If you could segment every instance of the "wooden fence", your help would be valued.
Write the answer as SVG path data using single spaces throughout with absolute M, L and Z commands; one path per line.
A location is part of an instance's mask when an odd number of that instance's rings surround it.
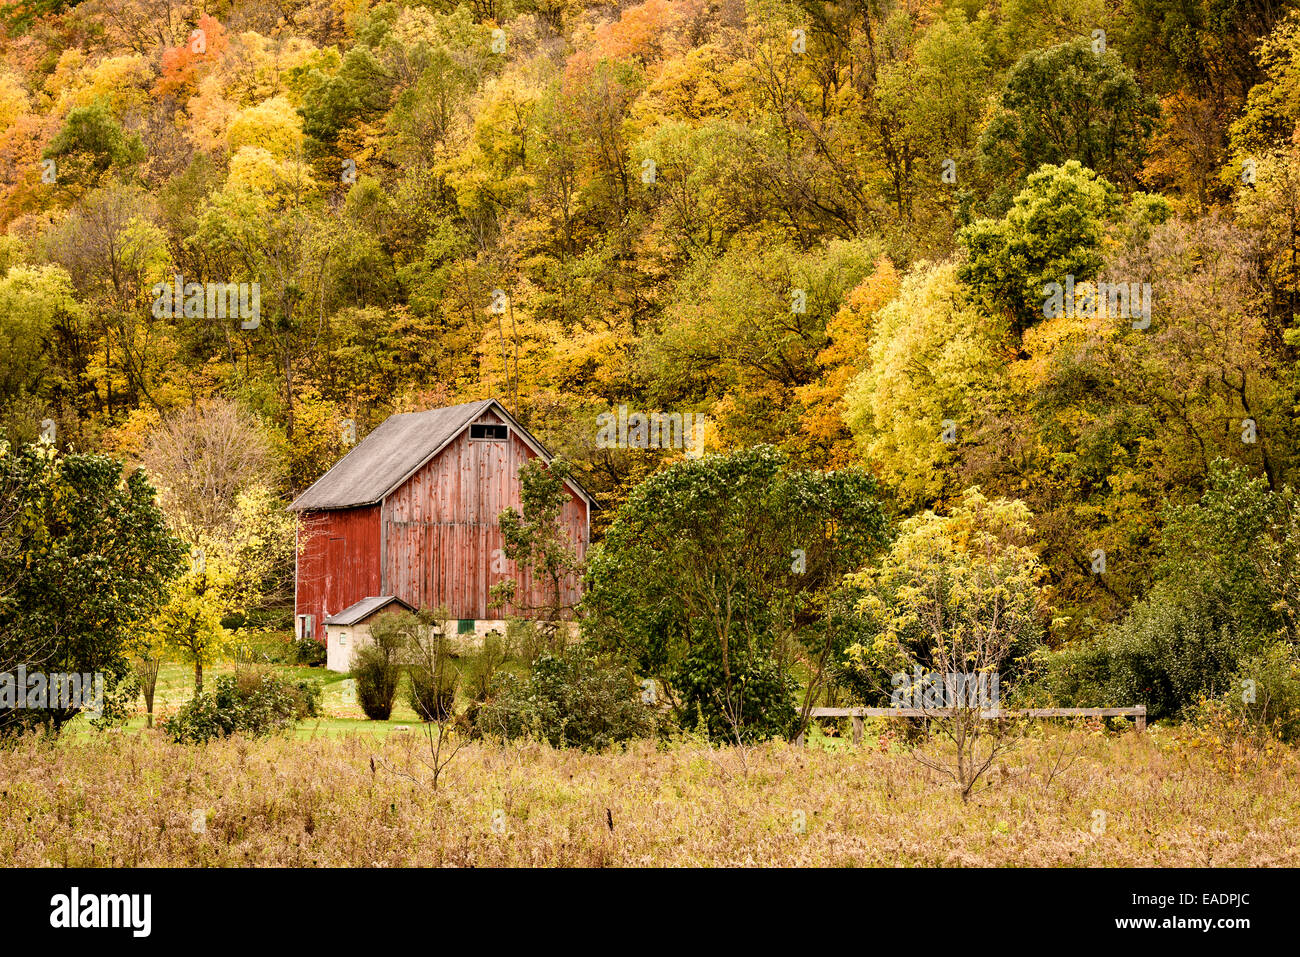
M 1047 708 L 1014 710 L 993 708 L 981 710 L 980 717 L 987 719 L 1014 717 L 1045 718 L 1054 717 L 1133 717 L 1136 722 L 1136 731 L 1145 731 L 1147 710 L 1145 705 L 1124 708 Z M 858 707 L 838 708 L 820 707 L 811 709 L 810 716 L 814 718 L 849 717 L 853 719 L 852 731 L 854 744 L 859 745 L 862 740 L 864 717 L 892 717 L 933 718 L 951 715 L 957 709 L 947 708 Z M 801 746 L 805 743 L 803 733 L 795 741 Z

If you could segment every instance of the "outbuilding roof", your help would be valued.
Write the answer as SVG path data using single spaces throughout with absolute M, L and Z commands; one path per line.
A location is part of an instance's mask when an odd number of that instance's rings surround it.
M 325 618 L 323 624 L 349 626 L 358 624 L 395 602 L 409 611 L 416 611 L 413 607 L 398 596 L 374 596 L 364 598 L 340 612 Z

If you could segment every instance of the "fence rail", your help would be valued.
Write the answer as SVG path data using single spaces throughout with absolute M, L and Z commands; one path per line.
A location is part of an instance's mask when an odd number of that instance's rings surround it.
M 1008 709 L 989 708 L 980 710 L 980 718 L 991 719 L 1014 717 L 1044 718 L 1053 717 L 1131 717 L 1135 719 L 1137 732 L 1145 731 L 1147 710 L 1145 704 L 1132 707 Z M 853 744 L 860 745 L 863 732 L 863 719 L 867 717 L 894 717 L 929 718 L 949 716 L 960 709 L 948 708 L 856 707 L 840 708 L 820 707 L 811 709 L 810 716 L 814 718 L 849 717 L 853 719 Z M 796 740 L 796 744 L 803 745 L 805 741 L 802 733 Z

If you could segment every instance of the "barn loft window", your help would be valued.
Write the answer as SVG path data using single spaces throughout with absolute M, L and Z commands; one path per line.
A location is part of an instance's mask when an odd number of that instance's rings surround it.
M 473 423 L 470 427 L 470 439 L 505 440 L 508 436 L 508 427 L 503 424 Z

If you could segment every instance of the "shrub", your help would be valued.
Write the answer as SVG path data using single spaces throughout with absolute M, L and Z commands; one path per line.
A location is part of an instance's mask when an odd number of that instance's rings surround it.
M 409 702 L 412 708 L 423 721 L 445 720 L 453 715 L 454 711 L 458 674 L 454 668 L 444 667 L 440 675 L 437 669 L 413 664 L 409 669 Z
M 535 621 L 514 618 L 507 620 L 507 631 L 503 643 L 503 647 L 514 651 L 520 660 L 530 665 L 547 649 L 546 638 Z
M 357 648 L 353 657 L 352 676 L 355 680 L 358 703 L 370 720 L 386 720 L 390 717 L 399 687 L 403 653 L 410 642 L 413 630 L 419 626 L 419 620 L 409 612 L 391 611 L 375 617 L 370 629 L 370 642 Z
M 1275 741 L 1291 743 L 1300 740 L 1300 663 L 1293 648 L 1284 642 L 1277 642 L 1262 652 L 1245 660 L 1234 675 L 1227 690 L 1216 698 L 1200 700 L 1193 713 L 1193 719 L 1200 730 L 1217 737 L 1234 736 L 1259 744 Z
M 706 647 L 686 657 L 673 681 L 680 691 L 684 704 L 684 723 L 694 730 L 706 732 L 713 740 L 735 742 L 738 735 L 742 741 L 757 741 L 789 735 L 796 721 L 797 713 L 794 704 L 797 683 L 788 671 L 782 668 L 771 654 L 760 651 L 750 655 L 733 654 L 730 666 L 730 680 L 734 700 L 729 703 L 722 698 L 722 689 L 726 686 L 721 661 Z
M 1109 662 L 1108 695 L 1121 703 L 1146 703 L 1150 718 L 1191 716 L 1201 701 L 1240 699 L 1240 679 L 1277 681 L 1278 693 L 1286 697 L 1282 658 L 1269 658 L 1275 635 L 1297 633 L 1293 596 L 1295 583 L 1300 577 L 1300 504 L 1289 486 L 1273 492 L 1266 477 L 1252 477 L 1249 470 L 1222 459 L 1213 462 L 1205 491 L 1197 504 L 1170 508 L 1164 536 L 1167 554 L 1155 586 L 1103 640 Z
M 457 664 L 454 660 L 453 625 L 445 608 L 424 609 L 414 614 L 408 613 L 395 617 L 392 627 L 403 635 L 403 649 L 409 677 L 408 699 L 412 708 L 423 721 L 444 722 L 454 717 L 457 689 L 460 677 Z
M 596 659 L 587 648 L 579 644 L 558 655 L 541 654 L 527 680 L 503 671 L 494 679 L 491 698 L 476 712 L 478 730 L 511 738 L 537 735 L 556 747 L 575 747 L 591 751 L 603 750 L 616 742 L 654 735 L 658 726 L 655 710 L 641 701 L 638 683 L 629 668 Z
M 212 693 L 200 692 L 177 713 L 163 723 L 163 729 L 178 743 L 202 744 L 213 739 L 239 733 L 254 737 L 264 737 L 288 727 L 299 714 L 301 691 L 271 672 L 252 672 L 218 676 Z
M 482 702 L 488 700 L 495 677 L 508 658 L 507 647 L 502 635 L 496 631 L 490 631 L 484 637 L 481 647 L 463 656 L 460 663 L 459 672 L 461 676 L 463 689 L 472 702 Z
M 1280 738 L 1289 743 L 1300 741 L 1300 661 L 1294 647 L 1279 641 L 1263 652 L 1248 659 L 1239 668 L 1230 694 L 1242 701 L 1246 696 L 1245 689 L 1252 688 L 1254 700 L 1246 702 L 1247 713 L 1252 721 L 1264 726 L 1276 727 Z M 1254 681 L 1254 686 L 1246 685 L 1248 681 Z
M 327 661 L 327 650 L 324 643 L 312 637 L 299 638 L 291 639 L 291 655 L 293 662 L 299 665 L 312 666 L 312 667 L 322 665 Z
M 1249 641 L 1236 630 L 1221 605 L 1208 590 L 1169 583 L 1159 585 L 1150 597 L 1134 606 L 1128 618 L 1109 632 L 1104 642 L 1109 668 L 1106 697 L 1124 704 L 1146 703 L 1150 719 L 1185 716 L 1201 696 L 1216 697 L 1226 689 L 1239 665 L 1249 652 Z
M 1134 701 L 1119 702 L 1111 699 L 1112 690 L 1109 686 L 1110 662 L 1106 648 L 1098 642 L 1069 645 L 1058 650 L 1037 655 L 1038 679 L 1028 693 L 1034 697 L 1034 704 L 1043 706 L 1082 707 L 1127 706 Z
M 400 666 L 378 646 L 370 644 L 358 648 L 354 655 L 352 675 L 355 680 L 358 704 L 370 720 L 386 720 L 390 717 L 397 694 L 400 676 Z
M 296 700 L 296 717 L 319 717 L 323 694 L 321 683 L 312 679 L 299 679 L 290 689 Z
M 508 740 L 527 737 L 547 738 L 542 716 L 543 710 L 532 695 L 528 679 L 511 672 L 503 671 L 496 675 L 492 681 L 487 700 L 481 703 L 472 702 L 466 714 L 476 736 L 483 734 L 498 735 Z

